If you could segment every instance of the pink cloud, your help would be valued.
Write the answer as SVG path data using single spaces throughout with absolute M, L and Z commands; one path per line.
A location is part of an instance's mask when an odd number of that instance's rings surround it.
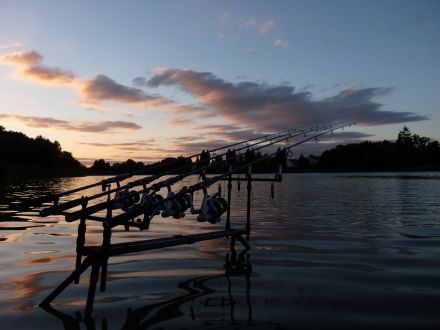
M 269 20 L 264 22 L 260 25 L 259 30 L 261 34 L 266 34 L 272 29 L 276 26 L 276 22 L 273 20 Z
M 173 103 L 159 96 L 151 96 L 146 94 L 145 92 L 138 88 L 129 87 L 118 83 L 105 75 L 101 74 L 89 80 L 85 80 L 78 83 L 77 86 L 78 91 L 84 103 L 90 106 L 100 106 L 102 102 L 109 101 L 132 105 L 137 105 L 145 107 L 156 107 Z
M 24 70 L 21 73 L 22 76 L 39 82 L 58 85 L 62 85 L 72 83 L 75 79 L 74 74 L 68 71 L 63 70 L 56 68 L 52 68 L 38 65 L 40 66 L 34 66 Z
M 14 67 L 16 70 L 16 76 L 22 79 L 35 81 L 39 83 L 57 85 L 65 85 L 73 82 L 76 76 L 71 72 L 54 67 L 45 66 L 41 64 L 43 56 L 37 52 L 33 51 L 26 52 L 24 51 L 20 51 L 9 54 L 0 56 L 0 64 L 8 65 Z
M 280 38 L 274 40 L 273 45 L 275 47 L 287 48 L 289 46 L 289 42 Z
M 59 86 L 66 86 L 71 88 L 78 93 L 81 98 L 81 103 L 91 107 L 103 107 L 103 103 L 110 102 L 134 106 L 149 107 L 153 108 L 171 104 L 172 102 L 156 95 L 148 95 L 140 89 L 126 86 L 118 83 L 104 74 L 99 74 L 90 79 L 81 79 L 76 77 L 72 72 L 55 67 L 42 65 L 43 56 L 39 53 L 35 51 L 20 51 L 0 56 L 0 64 L 15 68 L 15 76 L 24 80 L 30 80 L 38 83 Z
M 37 52 L 33 51 L 25 52 L 22 51 L 18 52 L 14 52 L 10 54 L 0 56 L 0 63 L 3 63 L 19 67 L 29 67 L 38 64 L 42 61 L 42 55 Z
M 257 22 L 257 19 L 255 17 L 251 17 L 247 19 L 242 21 L 239 25 L 238 28 L 248 28 L 256 26 Z
M 367 125 L 376 125 L 425 120 L 429 117 L 410 112 L 387 111 L 382 109 L 383 105 L 377 102 L 377 98 L 390 93 L 391 88 L 374 87 L 357 89 L 349 93 L 343 91 L 333 96 L 318 100 L 309 91 L 297 90 L 292 86 L 283 84 L 275 85 L 246 81 L 235 83 L 226 81 L 209 72 L 197 72 L 197 71 L 168 68 L 161 70 L 148 81 L 148 86 L 153 87 L 168 85 L 173 85 L 179 87 L 196 98 L 199 103 L 211 109 L 219 116 L 231 123 L 245 125 L 250 128 L 262 130 L 275 130 L 298 126 L 310 126 L 324 123 L 340 121 L 353 121 Z
M 71 131 L 75 131 L 89 133 L 100 133 L 113 131 L 117 129 L 132 130 L 137 130 L 143 128 L 135 123 L 123 121 L 114 121 L 92 122 L 84 121 L 80 122 L 61 120 L 49 117 L 42 117 L 18 115 L 6 114 L 0 114 L 0 119 L 7 119 L 17 121 L 22 123 L 29 127 L 40 128 L 50 128 Z

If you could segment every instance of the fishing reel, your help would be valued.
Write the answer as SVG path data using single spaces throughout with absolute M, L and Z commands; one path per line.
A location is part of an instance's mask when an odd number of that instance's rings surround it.
M 139 202 L 140 198 L 138 194 L 136 192 L 132 191 L 128 191 L 128 189 L 127 189 L 120 191 L 116 192 L 116 193 L 113 200 L 113 208 L 116 209 L 122 209 L 123 211 L 127 211 L 129 207 L 130 207 Z
M 228 207 L 228 203 L 225 199 L 221 197 L 219 193 L 209 196 L 207 193 L 207 189 L 203 187 L 203 199 L 201 207 L 199 210 L 194 210 L 192 207 L 191 212 L 193 214 L 199 214 L 197 218 L 197 222 L 205 222 L 207 221 L 213 224 L 220 222 L 220 218 L 223 213 L 227 211 Z
M 171 216 L 177 219 L 183 218 L 187 209 L 191 207 L 192 203 L 191 196 L 188 194 L 182 194 L 177 197 L 170 200 L 165 203 L 164 208 L 161 214 L 162 217 L 169 217 Z M 174 193 L 171 190 L 170 186 L 167 186 L 168 192 L 167 198 L 173 197 Z
M 153 217 L 160 214 L 160 210 L 163 208 L 160 202 L 164 199 L 162 196 L 153 192 L 154 193 L 148 194 L 144 190 L 141 200 L 139 204 L 144 210 L 144 216 L 143 220 L 137 218 L 137 222 L 141 223 L 140 230 L 149 230 L 150 223 Z
M 160 214 L 160 210 L 164 208 L 160 205 L 158 205 L 157 204 L 164 199 L 161 195 L 155 193 L 149 194 L 144 193 L 141 200 L 140 205 L 146 209 L 151 208 L 154 204 L 155 206 L 156 204 L 155 208 L 151 210 L 150 211 L 150 215 L 151 217 Z

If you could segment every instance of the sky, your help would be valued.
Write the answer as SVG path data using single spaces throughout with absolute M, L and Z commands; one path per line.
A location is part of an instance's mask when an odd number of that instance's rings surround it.
M 404 0 L 207 1 L 186 0 L 174 1 L 16 1 L 0 0 L 0 124 L 8 130 L 20 131 L 32 137 L 40 135 L 60 142 L 63 147 L 87 166 L 100 157 L 112 162 L 133 158 L 137 161 L 150 162 L 169 156 L 187 155 L 215 145 L 290 128 L 302 128 L 340 122 L 357 122 L 355 126 L 321 140 L 319 144 L 308 144 L 293 152 L 317 153 L 338 143 L 352 143 L 367 140 L 393 140 L 405 124 L 415 133 L 440 140 L 440 0 Z

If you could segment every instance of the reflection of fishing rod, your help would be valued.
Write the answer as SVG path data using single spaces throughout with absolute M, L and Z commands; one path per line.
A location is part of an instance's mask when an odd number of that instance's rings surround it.
M 344 124 L 339 126 L 338 126 L 313 135 L 289 146 L 270 154 L 268 154 L 260 158 L 251 161 L 243 165 L 241 165 L 225 173 L 212 177 L 188 187 L 184 187 L 181 191 L 177 192 L 170 196 L 145 206 L 141 204 L 135 204 L 126 210 L 125 212 L 115 216 L 110 219 L 103 218 L 101 219 L 94 217 L 94 220 L 102 220 L 100 221 L 110 220 L 109 225 L 113 227 L 117 225 L 123 224 L 129 220 L 155 209 L 159 206 L 163 205 L 168 202 L 203 189 L 206 190 L 206 188 L 228 176 L 247 169 L 258 163 L 277 156 L 280 157 L 283 153 L 286 154 L 291 148 L 312 140 L 317 141 L 317 138 L 326 134 L 350 125 L 352 124 Z M 273 141 L 263 147 L 267 147 L 281 141 Z M 68 222 L 74 220 L 69 215 L 65 217 Z M 78 212 L 75 218 L 81 218 L 81 211 Z M 82 214 L 83 217 L 88 215 L 86 214 Z M 133 225 L 138 226 L 133 221 Z
M 246 281 L 246 296 L 250 295 L 251 286 L 250 285 L 250 278 L 252 271 L 252 267 L 248 254 L 246 259 L 242 256 L 238 262 L 231 262 L 228 253 L 226 256 L 226 262 L 224 266 L 225 270 L 224 274 L 197 277 L 183 281 L 177 285 L 188 293 L 171 299 L 134 310 L 129 310 L 127 317 L 122 329 L 140 329 L 149 328 L 154 325 L 158 326 L 160 323 L 177 318 L 179 316 L 184 315 L 181 309 L 184 303 L 208 296 L 216 293 L 217 291 L 205 284 L 209 281 L 222 278 L 226 278 L 228 283 L 227 290 L 230 308 L 230 315 L 231 321 L 235 321 L 234 315 L 236 307 L 236 302 L 233 296 L 233 292 L 231 283 L 231 277 L 244 276 Z M 196 319 L 196 315 L 191 306 L 191 317 L 194 322 Z M 251 309 L 251 301 L 246 298 L 246 302 L 249 312 Z
M 122 174 L 112 177 L 87 185 L 69 190 L 59 193 L 46 195 L 30 199 L 14 204 L 14 208 L 21 210 L 24 210 L 34 206 L 38 206 L 44 203 L 49 203 L 51 202 L 57 205 L 60 198 L 66 196 L 85 190 L 100 186 L 102 186 L 103 192 L 112 183 L 116 183 L 118 187 L 111 190 L 111 193 L 124 189 L 126 187 L 120 187 L 120 182 L 129 178 L 152 170 L 156 170 L 162 167 L 169 166 L 174 163 L 177 163 L 181 159 L 177 159 L 173 161 L 154 165 L 147 168 L 128 173 Z M 300 130 L 294 129 L 289 129 L 273 133 L 272 133 L 227 145 L 206 151 L 210 154 L 222 149 L 231 148 L 238 145 L 243 144 L 262 139 L 267 139 L 270 137 L 275 137 L 285 133 L 296 131 L 301 132 L 305 129 Z M 151 176 L 151 180 L 146 180 L 150 178 L 144 178 L 131 183 L 133 185 L 140 185 L 151 182 L 157 179 L 161 176 L 169 174 L 187 167 L 192 166 L 192 163 L 178 168 L 169 170 L 159 175 L 155 175 Z M 59 212 L 82 204 L 77 201 L 76 202 L 71 201 L 71 203 L 66 205 L 64 209 L 60 209 Z M 201 152 L 184 158 L 190 160 L 193 158 L 201 156 Z M 97 194 L 95 198 L 105 196 L 107 191 L 102 194 Z M 217 156 L 213 155 L 210 160 L 215 158 Z
M 205 283 L 213 280 L 225 278 L 227 282 L 226 290 L 228 295 L 231 321 L 235 321 L 234 315 L 236 307 L 236 301 L 233 295 L 234 290 L 231 284 L 231 277 L 244 277 L 246 282 L 245 287 L 247 297 L 250 296 L 251 285 L 250 284 L 250 279 L 252 272 L 252 266 L 249 253 L 241 255 L 239 259 L 235 261 L 231 260 L 229 253 L 225 256 L 224 273 L 216 275 L 208 275 L 187 279 L 179 283 L 178 287 L 186 292 L 182 295 L 134 309 L 128 308 L 127 312 L 127 316 L 121 329 L 144 329 L 149 326 L 157 325 L 164 322 L 183 316 L 182 308 L 184 304 L 216 293 L 220 293 L 224 290 L 217 290 L 210 287 Z M 62 321 L 65 330 L 79 330 L 84 327 L 89 330 L 95 330 L 99 325 L 93 318 L 87 317 L 83 317 L 79 311 L 75 312 L 75 315 L 69 315 L 56 309 L 50 305 L 41 305 L 40 307 L 47 312 Z M 105 316 L 101 321 L 101 329 L 108 329 L 109 320 Z M 246 298 L 246 304 L 249 312 L 251 309 L 251 300 Z M 195 320 L 196 315 L 192 307 L 190 307 L 192 320 Z
M 66 214 L 66 221 L 70 222 L 109 208 L 109 203 L 113 203 L 113 206 L 120 204 L 138 202 L 141 194 L 152 191 L 156 192 L 163 188 L 168 187 L 176 183 L 189 176 L 200 172 L 200 168 L 196 168 L 186 173 L 175 176 L 159 182 L 147 188 L 146 184 L 157 179 L 147 178 L 138 180 L 128 184 L 122 188 L 116 188 L 112 190 L 88 197 L 86 197 L 87 202 L 94 199 L 98 198 L 120 189 L 126 189 L 140 185 L 137 181 L 142 181 L 143 189 L 138 191 L 130 191 L 120 197 L 117 197 L 110 201 L 105 201 L 68 214 Z M 280 135 L 275 138 L 267 138 L 249 145 L 244 146 L 235 150 L 238 151 L 255 146 L 262 145 L 252 150 L 257 151 L 280 142 L 314 131 L 319 131 L 329 128 L 330 126 L 325 127 L 316 127 L 299 130 L 298 133 L 291 133 L 291 132 Z M 57 213 L 61 210 L 65 210 L 72 207 L 71 205 L 75 204 L 74 206 L 80 205 L 86 200 L 83 198 L 53 206 L 40 211 L 40 215 L 45 215 Z M 206 168 L 217 164 L 209 163 L 204 166 Z M 212 158 L 219 157 L 229 154 L 226 152 Z M 260 145 L 265 142 L 267 144 Z

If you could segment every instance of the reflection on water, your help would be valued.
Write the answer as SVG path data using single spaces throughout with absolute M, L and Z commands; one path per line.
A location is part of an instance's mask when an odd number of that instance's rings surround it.
M 229 244 L 222 239 L 123 256 L 110 259 L 108 286 L 106 293 L 97 292 L 93 320 L 85 322 L 77 311 L 83 311 L 88 284 L 88 274 L 57 298 L 47 314 L 37 304 L 73 270 L 77 223 L 65 223 L 62 217 L 39 218 L 29 215 L 16 215 L 5 208 L 13 199 L 61 191 L 96 181 L 94 177 L 45 180 L 0 181 L 0 211 L 0 230 L 0 320 L 4 329 L 57 329 L 63 326 L 67 329 L 142 329 L 253 328 L 251 329 L 331 328 L 437 328 L 440 324 L 440 295 L 438 258 L 440 254 L 440 173 L 375 174 L 309 174 L 285 175 L 283 183 L 277 184 L 275 206 L 270 201 L 270 184 L 254 183 L 252 218 L 252 273 L 249 264 L 236 272 L 223 268 Z M 222 225 L 199 224 L 190 216 L 181 220 L 154 218 L 149 232 L 114 230 L 113 242 L 161 237 L 176 234 L 190 234 L 217 229 Z M 245 223 L 246 190 L 237 191 L 234 185 L 232 224 L 239 226 Z M 90 224 L 88 228 L 88 244 L 100 244 L 102 238 L 100 224 Z M 194 177 L 181 184 L 189 184 Z
M 121 329 L 146 329 L 158 325 L 162 328 L 184 329 L 186 327 L 179 318 L 186 316 L 184 310 L 189 310 L 190 322 L 189 327 L 193 328 L 194 321 L 203 321 L 203 326 L 217 329 L 232 326 L 243 329 L 247 326 L 254 328 L 256 324 L 252 318 L 251 285 L 250 276 L 252 272 L 249 255 L 244 256 L 236 262 L 232 262 L 227 254 L 223 274 L 207 275 L 190 278 L 179 283 L 177 287 L 186 293 L 160 302 L 139 307 L 135 309 L 127 308 L 126 318 Z M 46 311 L 61 320 L 66 329 L 79 329 L 82 323 L 88 329 L 96 329 L 95 319 L 82 318 L 81 313 L 77 312 L 74 317 L 50 306 L 44 306 Z M 210 283 L 221 280 L 226 280 L 226 289 L 216 288 Z M 273 322 L 260 323 L 267 329 L 273 328 L 282 329 L 279 325 Z M 103 330 L 108 328 L 108 319 L 104 317 L 101 321 Z M 242 282 L 232 283 L 234 277 L 243 277 Z M 201 303 L 205 310 L 200 312 L 196 305 Z M 240 287 L 233 288 L 239 284 Z

